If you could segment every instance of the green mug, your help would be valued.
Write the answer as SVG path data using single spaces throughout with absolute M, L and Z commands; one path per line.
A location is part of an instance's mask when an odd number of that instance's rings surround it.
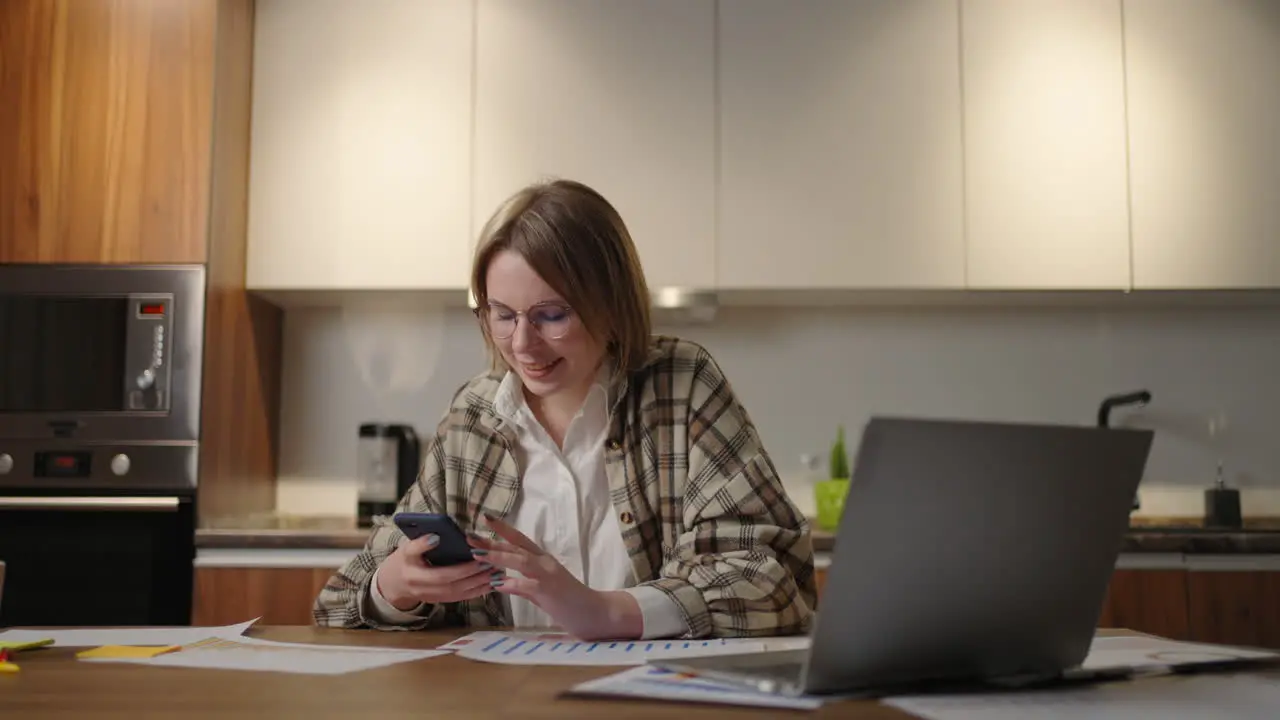
M 848 491 L 849 479 L 830 479 L 816 482 L 814 487 L 817 515 L 817 524 L 820 529 L 827 531 L 833 531 L 837 529 L 843 510 L 844 501 Z

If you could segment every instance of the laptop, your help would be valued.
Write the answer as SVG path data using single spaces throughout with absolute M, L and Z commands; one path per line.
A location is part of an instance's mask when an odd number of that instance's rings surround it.
M 1021 423 L 874 417 L 863 428 L 826 583 L 806 649 L 649 661 L 654 665 L 778 694 L 864 694 L 944 683 L 1023 683 L 1067 677 L 1087 656 L 1153 440 L 1151 430 Z

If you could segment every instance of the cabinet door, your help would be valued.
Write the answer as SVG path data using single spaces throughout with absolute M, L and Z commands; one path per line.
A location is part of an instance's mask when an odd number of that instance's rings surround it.
M 1280 650 L 1280 570 L 1247 570 L 1225 571 L 1210 570 L 1206 571 L 1192 571 L 1189 575 L 1189 598 L 1191 614 L 1191 639 L 1204 642 L 1263 647 Z
M 1126 289 L 1130 284 L 1124 73 L 1120 0 L 962 0 L 964 116 L 969 285 L 975 288 L 1020 289 Z
M 475 138 L 475 206 L 472 228 L 475 236 L 503 200 L 528 183 L 553 176 L 581 181 L 601 192 L 619 210 L 636 243 L 650 286 L 713 286 L 715 279 L 714 164 L 714 0 L 478 0 Z
M 1234 0 L 1230 2 L 1204 2 L 1200 0 L 1125 0 L 1125 12 L 1132 184 L 1134 287 L 1155 289 L 1280 287 L 1280 114 L 1280 4 L 1272 0 Z
M 1158 570 L 1122 569 L 1114 571 L 1102 609 L 1098 625 L 1104 628 L 1122 628 L 1179 640 L 1190 639 L 1187 591 L 1187 572 L 1183 570 Z
M 720 168 L 718 282 L 725 288 L 963 288 L 964 262 L 958 12 L 951 0 L 873 0 L 865 2 L 733 0 L 720 8 Z
M 258 4 L 255 44 L 253 122 L 247 281 L 249 288 L 372 288 L 465 289 L 469 273 L 470 129 L 473 6 L 469 0 L 274 0 Z
M 0 4 L 0 219 L 0 262 L 167 263 L 204 262 L 208 217 L 216 0 L 150 3 L 62 2 L 7 0 Z
M 313 625 L 312 607 L 317 596 L 336 569 L 332 568 L 215 568 L 196 568 L 194 577 L 193 626 L 224 626 L 260 617 L 259 625 Z

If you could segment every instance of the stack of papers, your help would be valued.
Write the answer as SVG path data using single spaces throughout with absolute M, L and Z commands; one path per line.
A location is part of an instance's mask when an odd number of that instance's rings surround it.
M 1082 668 L 1087 671 L 1124 670 L 1123 676 L 1139 678 L 1115 683 L 1019 691 L 981 689 L 961 694 L 921 694 L 888 698 L 881 702 L 929 720 L 964 720 L 1045 717 L 1063 720 L 1080 718 L 1215 717 L 1274 719 L 1280 717 L 1280 680 L 1252 677 L 1193 676 L 1154 683 L 1141 676 L 1176 671 L 1184 673 L 1279 657 L 1280 653 L 1221 645 L 1181 642 L 1154 637 L 1096 637 Z M 638 667 L 576 685 L 567 692 L 574 695 L 817 710 L 824 703 L 858 695 L 790 697 L 764 693 L 741 686 L 652 667 Z M 803 645 L 798 639 L 764 639 L 763 644 L 780 641 L 785 649 Z
M 157 628 L 135 627 L 98 629 L 41 630 L 12 629 L 0 632 L 0 643 L 21 643 L 37 641 L 50 641 L 57 646 L 68 647 L 94 647 L 108 645 L 133 646 L 159 646 L 184 645 L 211 638 L 238 638 L 258 620 L 254 619 L 235 625 L 216 627 L 161 627 Z
M 278 672 L 314 675 L 334 675 L 355 672 L 447 654 L 438 650 L 414 650 L 287 643 L 243 637 L 234 639 L 211 638 L 183 647 L 178 652 L 167 652 L 145 657 L 126 655 L 117 655 L 86 658 L 86 662 L 143 664 L 152 666 Z
M 1280 653 L 1257 649 L 1214 644 L 1175 641 L 1157 637 L 1143 636 L 1113 636 L 1109 637 L 1095 637 L 1082 667 L 1091 670 L 1097 669 L 1128 668 L 1138 671 L 1147 670 L 1157 670 L 1203 664 L 1218 665 L 1273 658 L 1280 659 Z
M 410 650 L 275 642 L 242 636 L 257 619 L 235 625 L 215 627 L 123 628 L 54 630 L 8 630 L 0 633 L 0 644 L 38 643 L 67 647 L 90 647 L 76 655 L 83 663 L 123 663 L 170 667 L 281 672 L 300 674 L 331 675 L 354 672 L 447 654 L 438 650 Z

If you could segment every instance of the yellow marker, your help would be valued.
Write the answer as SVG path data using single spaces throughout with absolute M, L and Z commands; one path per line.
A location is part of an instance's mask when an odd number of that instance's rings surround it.
M 14 673 L 19 672 L 20 669 L 18 665 L 10 662 L 0 662 L 0 673 Z

